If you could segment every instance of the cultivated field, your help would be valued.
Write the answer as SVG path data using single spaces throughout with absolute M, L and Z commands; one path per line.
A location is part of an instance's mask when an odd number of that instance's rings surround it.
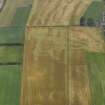
M 105 103 L 105 99 L 104 101 L 105 95 L 105 53 L 95 53 L 91 52 L 93 53 L 88 52 L 86 55 L 87 57 L 87 61 L 89 65 L 88 64 L 89 73 L 88 71 L 90 83 L 91 85 L 90 84 L 92 99 L 91 99 L 92 101 L 92 105 L 104 105 Z
M 84 49 L 85 51 L 96 52 L 103 52 L 105 51 L 104 49 L 105 45 L 104 40 L 104 36 L 102 30 L 98 28 L 94 28 L 90 27 L 92 28 L 86 27 L 82 28 L 84 27 L 72 27 L 70 31 L 70 38 L 69 36 L 70 40 L 70 43 L 71 49 L 82 49 L 80 50 Z
M 67 99 L 66 100 L 67 92 L 65 80 L 66 71 L 65 62 L 65 53 L 66 36 L 63 36 L 66 34 L 66 30 L 62 28 L 55 29 L 51 28 L 52 29 L 44 28 L 45 29 L 41 28 L 29 28 L 28 30 L 27 28 L 26 34 L 27 36 L 25 46 L 25 52 L 26 52 L 24 60 L 24 65 L 23 80 L 24 78 L 23 85 L 24 85 L 23 90 L 22 105 L 31 105 L 36 104 L 47 105 L 51 104 L 52 105 L 63 105 L 66 103 Z M 60 76 L 59 74 L 60 71 Z
M 22 67 L 17 65 L 16 67 L 16 65 L 14 66 L 6 65 L 8 66 L 0 66 L 0 105 L 19 105 L 20 103 L 20 95 L 21 85 L 20 87 L 21 83 L 21 69 Z
M 15 26 L 24 27 L 25 28 L 29 15 L 30 11 L 32 6 L 30 5 L 24 7 L 20 7 L 16 9 L 16 13 L 15 13 L 12 21 L 11 22 L 11 26 Z
M 6 63 L 11 62 L 9 63 L 13 62 L 12 63 L 14 62 L 17 63 L 15 62 L 22 63 L 22 57 L 23 53 L 22 55 L 23 50 L 23 46 L 17 46 L 19 47 L 15 46 L 9 47 L 11 46 L 7 47 L 9 46 L 0 46 L 0 63 Z
M 0 44 L 6 44 L 4 43 L 9 44 L 19 43 L 22 44 L 24 43 L 24 39 L 25 31 L 24 33 L 25 29 L 24 27 L 13 27 L 9 26 L 7 27 L 1 27 L 0 30 Z
M 67 104 L 74 105 L 91 105 L 92 101 L 92 98 L 90 98 L 95 96 L 91 96 L 91 89 L 88 73 L 89 75 L 88 70 L 90 70 L 88 67 L 88 63 L 86 57 L 86 52 L 102 53 L 103 52 L 104 54 L 104 43 L 102 31 L 100 29 L 94 28 L 84 27 L 86 28 L 80 27 L 55 27 L 57 28 L 51 27 L 35 27 L 37 28 L 28 27 L 26 30 L 25 50 L 24 61 L 23 81 L 21 105 L 30 105 L 37 104 L 44 105 L 48 104 L 53 105 L 63 105 Z
M 92 2 L 92 0 L 51 0 L 53 1 L 49 0 L 46 0 L 46 2 L 42 0 L 34 0 L 33 2 L 33 6 L 30 16 L 28 24 L 30 27 L 30 25 L 37 26 L 51 26 L 49 25 L 53 26 L 66 25 L 70 25 L 76 23 L 74 24 L 79 24 L 80 17 L 82 16 L 88 7 Z
M 23 2 L 23 0 L 7 0 L 6 5 L 3 10 L 0 14 L 0 105 L 20 105 L 21 87 L 21 75 L 22 71 L 23 53 L 24 36 L 25 34 L 25 27 L 27 20 L 31 5 L 26 5 Z M 30 2 L 25 3 L 27 4 Z M 19 27 L 14 27 L 17 26 Z M 23 7 L 24 6 L 26 7 Z

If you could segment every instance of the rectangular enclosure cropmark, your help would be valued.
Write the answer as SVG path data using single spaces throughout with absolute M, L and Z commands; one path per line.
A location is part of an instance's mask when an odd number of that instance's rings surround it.
M 94 52 L 92 57 L 95 55 L 99 62 L 101 60 L 97 57 L 100 57 L 95 53 L 103 53 L 104 56 L 104 43 L 105 45 L 102 35 L 102 31 L 97 28 L 92 28 L 86 27 L 88 28 L 80 27 L 38 27 L 34 28 L 31 27 L 26 29 L 25 48 L 24 62 L 23 69 L 23 82 L 21 102 L 22 105 L 28 105 L 26 104 L 32 105 L 36 104 L 43 105 L 90 105 L 92 102 L 91 97 L 91 86 L 94 90 L 90 83 L 91 80 L 89 74 L 90 73 L 89 69 L 89 65 L 87 53 L 90 52 Z M 100 65 L 103 65 L 101 61 Z M 93 66 L 94 62 L 92 62 Z M 94 97 L 94 93 L 93 95 L 92 97 Z M 98 69 L 101 70 L 101 68 Z

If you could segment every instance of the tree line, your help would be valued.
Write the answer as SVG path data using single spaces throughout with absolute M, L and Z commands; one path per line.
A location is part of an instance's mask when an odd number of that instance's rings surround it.
M 80 25 L 83 26 L 94 26 L 95 25 L 95 21 L 91 18 L 89 18 L 81 17 L 80 21 Z

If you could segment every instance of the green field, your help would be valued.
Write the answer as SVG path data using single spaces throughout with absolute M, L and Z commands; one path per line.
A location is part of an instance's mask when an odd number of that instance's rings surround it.
M 101 53 L 88 53 L 87 56 L 87 60 L 89 68 L 88 71 L 89 69 L 89 76 L 91 89 L 92 101 L 92 105 L 105 105 L 105 54 Z
M 11 24 L 14 26 L 25 26 L 28 18 L 31 7 L 31 5 L 30 5 L 26 7 L 21 7 L 17 8 L 16 12 L 14 16 Z
M 31 6 L 26 6 L 28 7 L 19 7 L 16 12 L 14 16 L 12 21 L 11 26 L 4 27 L 0 27 L 0 105 L 20 105 L 21 82 L 21 78 L 22 66 L 20 63 L 22 63 L 23 59 L 23 46 L 24 42 L 25 26 L 28 18 L 30 7 Z M 16 64 L 12 64 L 12 65 L 9 63 L 18 63 Z
M 20 101 L 20 92 L 21 86 L 20 88 L 21 82 L 21 68 L 23 67 L 19 66 L 0 66 L 0 105 L 19 105 Z
M 8 46 L 8 44 L 24 44 L 24 39 L 25 29 L 25 25 L 27 21 L 28 17 L 31 7 L 31 5 L 25 7 L 21 7 L 17 8 L 17 10 L 13 18 L 13 20 L 11 24 L 11 26 L 5 27 L 0 27 L 0 44 L 7 44 L 7 46 L 5 45 L 0 46 L 0 63 L 16 62 L 22 62 L 22 60 L 23 56 L 22 58 L 23 53 L 22 55 L 23 51 L 23 46 Z M 18 27 L 17 27 L 16 26 L 20 26 Z M 12 26 L 13 24 L 14 26 Z M 19 27 L 21 26 L 23 27 Z
M 101 1 L 94 1 L 88 8 L 84 15 L 82 16 L 86 18 L 86 19 L 90 18 L 96 21 L 102 18 L 102 14 L 104 10 L 105 12 L 105 3 Z
M 23 51 L 23 46 L 13 46 L 11 47 L 10 45 L 9 47 L 7 46 L 8 47 L 4 46 L 1 47 L 0 45 L 0 63 L 4 63 L 13 62 L 22 62 L 23 55 L 22 57 L 23 53 L 22 55 Z
M 24 26 L 23 28 L 21 27 L 22 28 L 14 27 L 0 27 L 0 44 L 5 43 L 23 43 L 24 41 Z
M 24 43 L 24 39 L 25 27 L 28 17 L 31 7 L 31 5 L 30 5 L 26 7 L 21 7 L 17 8 L 17 9 L 12 21 L 11 26 L 5 27 L 0 27 L 0 44 L 7 43 Z M 19 27 L 16 27 L 17 26 Z

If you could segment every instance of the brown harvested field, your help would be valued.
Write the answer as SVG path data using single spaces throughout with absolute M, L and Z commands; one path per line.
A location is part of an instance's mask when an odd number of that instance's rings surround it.
M 28 28 L 26 32 L 26 36 L 25 51 L 26 52 L 24 60 L 24 71 L 23 76 L 26 76 L 22 78 L 24 78 L 23 85 L 24 86 L 23 89 L 22 105 L 32 105 L 36 104 L 45 105 L 64 105 L 66 102 L 66 89 L 67 91 L 65 84 L 66 67 L 65 60 L 65 50 L 66 36 L 63 36 L 66 34 L 66 30 L 62 28 L 56 29 L 50 28 L 52 29 L 46 28 Z M 26 85 L 26 84 L 24 85 L 24 82 L 25 84 L 27 80 L 27 86 Z M 29 100 L 28 101 L 28 102 L 25 101 Z M 59 74 L 60 72 L 60 76 Z M 27 87 L 27 91 L 26 88 Z M 26 99 L 28 100 L 25 100 Z
M 37 104 L 42 105 L 63 105 L 71 103 L 70 105 L 90 105 L 91 100 L 90 99 L 90 92 L 88 75 L 87 70 L 88 70 L 85 57 L 85 51 L 99 52 L 103 52 L 104 42 L 102 38 L 102 33 L 99 29 L 95 28 L 71 27 L 35 27 L 37 28 L 28 27 L 26 30 L 25 51 L 24 62 L 23 81 L 22 94 L 21 101 L 21 105 L 33 105 Z M 75 46 L 76 42 L 80 46 Z
M 71 48 L 69 52 L 70 62 L 69 60 L 70 65 L 86 65 L 85 53 L 84 50 L 78 49 L 72 49 L 71 51 Z
M 69 86 L 70 101 L 70 104 L 68 105 L 91 105 L 91 98 L 90 89 L 89 82 L 88 73 L 88 69 L 87 65 L 69 65 L 70 71 L 70 78 L 68 79 L 70 79 L 69 83 L 70 81 Z
M 30 26 L 58 26 L 63 25 L 61 26 L 66 25 L 77 24 L 78 26 L 80 18 L 86 10 L 88 7 L 92 2 L 92 0 L 34 0 L 33 2 L 33 6 L 30 16 L 29 20 L 27 25 Z
M 71 28 L 69 34 L 70 32 L 69 40 L 70 38 L 70 48 L 76 50 L 80 49 L 82 50 L 94 52 L 104 52 L 105 50 L 104 51 L 105 43 L 103 39 L 103 34 L 102 30 L 98 28 L 86 27 L 85 28 L 81 27 L 73 27 Z

